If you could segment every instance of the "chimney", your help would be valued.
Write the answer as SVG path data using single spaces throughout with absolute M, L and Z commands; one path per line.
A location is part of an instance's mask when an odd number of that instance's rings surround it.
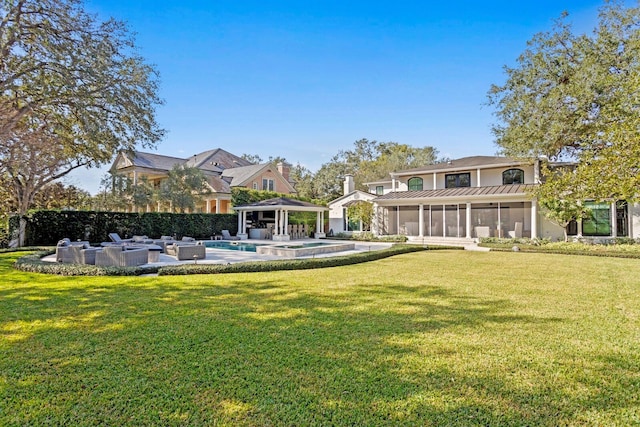
M 283 176 L 286 181 L 289 181 L 290 169 L 291 165 L 288 163 L 284 162 L 280 162 L 276 165 L 279 173 Z
M 346 195 L 354 191 L 355 189 L 355 185 L 353 177 L 354 176 L 350 174 L 346 174 L 345 176 L 344 183 L 344 195 Z

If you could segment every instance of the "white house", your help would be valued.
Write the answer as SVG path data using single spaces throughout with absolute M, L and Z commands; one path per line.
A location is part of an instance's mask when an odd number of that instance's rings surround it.
M 367 183 L 374 209 L 373 232 L 378 235 L 405 234 L 411 239 L 440 238 L 474 239 L 481 237 L 531 237 L 559 239 L 563 237 L 563 229 L 547 220 L 530 194 L 530 190 L 540 183 L 539 162 L 491 156 L 473 156 L 407 170 L 391 172 L 390 179 Z M 640 237 L 640 206 L 629 204 L 623 201 L 613 201 L 609 203 L 598 203 L 584 202 L 591 208 L 592 218 L 570 226 L 568 230 L 570 235 L 589 237 Z M 330 224 L 337 224 L 339 219 L 337 205 L 343 204 L 345 196 L 330 202 Z
M 346 175 L 344 182 L 344 195 L 338 198 L 329 203 L 329 224 L 330 234 L 345 233 L 349 233 L 363 231 L 363 225 L 361 221 L 348 218 L 347 211 L 348 207 L 360 201 L 372 202 L 376 197 L 376 195 L 355 189 L 353 175 Z

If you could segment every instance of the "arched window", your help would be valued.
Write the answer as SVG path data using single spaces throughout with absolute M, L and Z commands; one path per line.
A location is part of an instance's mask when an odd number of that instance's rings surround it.
M 413 177 L 408 180 L 408 187 L 409 191 L 422 191 L 423 189 L 423 179 L 418 177 Z
M 509 169 L 503 172 L 502 177 L 503 185 L 520 184 L 524 184 L 524 171 L 521 169 Z

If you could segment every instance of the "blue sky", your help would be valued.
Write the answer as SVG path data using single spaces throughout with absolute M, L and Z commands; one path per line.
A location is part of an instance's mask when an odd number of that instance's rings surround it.
M 136 35 L 141 54 L 160 71 L 161 95 L 166 103 L 158 109 L 158 120 L 169 133 L 157 146 L 157 153 L 182 157 L 219 147 L 237 154 L 257 154 L 266 160 L 270 156 L 284 156 L 293 164 L 300 163 L 315 172 L 341 149 L 350 149 L 357 139 L 400 142 L 418 147 L 434 146 L 441 156 L 455 158 L 473 155 L 494 155 L 497 150 L 490 132 L 492 109 L 484 104 L 490 85 L 504 82 L 503 65 L 512 65 L 535 33 L 548 30 L 565 9 L 578 32 L 594 28 L 601 1 L 559 1 L 540 0 L 535 2 L 321 1 L 235 1 L 87 0 L 86 8 L 104 19 L 110 16 L 127 22 Z M 66 181 L 95 193 L 106 169 L 77 171 Z

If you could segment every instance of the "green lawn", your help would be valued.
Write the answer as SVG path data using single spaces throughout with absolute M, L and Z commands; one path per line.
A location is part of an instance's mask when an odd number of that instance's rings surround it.
M 595 425 L 640 425 L 640 264 L 639 260 L 525 253 L 487 253 L 460 251 L 425 251 L 347 267 L 289 272 L 153 277 L 62 277 L 16 272 L 9 266 L 20 254 L 0 254 L 0 425 L 132 425 L 323 425 L 462 425 Z

